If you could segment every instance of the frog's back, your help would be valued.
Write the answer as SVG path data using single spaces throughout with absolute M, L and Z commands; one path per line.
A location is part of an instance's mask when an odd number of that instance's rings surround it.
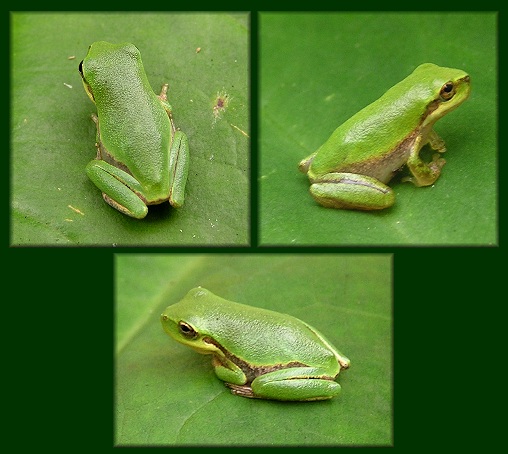
M 106 55 L 100 63 L 102 65 L 114 65 L 119 70 L 115 77 L 110 77 L 111 71 L 103 71 L 95 76 L 105 78 L 95 84 L 94 96 L 96 100 L 102 144 L 108 150 L 115 150 L 113 158 L 126 166 L 128 170 L 145 187 L 145 195 L 150 199 L 167 196 L 169 189 L 169 176 L 168 167 L 170 142 L 172 135 L 170 120 L 160 101 L 151 88 L 145 74 L 138 49 L 131 45 L 120 49 L 122 53 L 113 61 L 109 62 Z M 118 64 L 118 58 L 123 58 L 122 62 Z
M 427 101 L 432 95 L 431 87 L 424 83 L 418 84 L 411 75 L 393 87 L 377 100 L 363 109 L 345 122 L 334 131 L 329 139 L 319 148 L 311 166 L 310 175 L 320 175 L 331 172 L 351 171 L 347 167 L 360 165 L 374 159 L 383 159 L 411 136 L 420 123 L 427 107 Z M 405 162 L 404 156 L 400 156 L 400 164 Z
M 264 309 L 256 308 L 225 300 L 214 295 L 214 298 L 203 299 L 203 303 L 195 312 L 202 314 L 197 323 L 201 324 L 201 328 L 215 339 L 220 339 L 220 346 L 228 352 L 242 351 L 242 359 L 253 365 L 287 364 L 296 362 L 311 366 L 321 366 L 338 367 L 334 349 L 319 332 L 295 317 Z M 192 316 L 187 319 L 192 322 Z

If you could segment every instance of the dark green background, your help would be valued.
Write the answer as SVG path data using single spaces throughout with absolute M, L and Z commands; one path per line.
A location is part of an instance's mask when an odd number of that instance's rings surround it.
M 377 12 L 311 13 L 267 13 L 260 16 L 260 195 L 260 243 L 266 245 L 425 245 L 433 244 L 490 245 L 497 243 L 497 25 L 495 13 L 418 13 Z M 462 69 L 471 74 L 472 94 L 465 104 L 437 122 L 435 128 L 447 144 L 446 163 L 440 178 L 431 187 L 421 188 L 395 180 L 391 183 L 396 195 L 395 206 L 379 212 L 366 212 L 326 209 L 317 204 L 308 193 L 308 178 L 297 170 L 298 163 L 318 148 L 338 126 L 412 72 L 418 65 L 426 62 Z
M 370 252 L 395 252 L 394 261 L 394 368 L 394 444 L 397 449 L 408 451 L 416 449 L 435 450 L 437 446 L 450 450 L 498 450 L 505 427 L 504 419 L 495 416 L 502 405 L 505 318 L 504 313 L 504 288 L 506 255 L 501 240 L 501 248 L 368 248 Z M 44 249 L 10 248 L 7 239 L 2 252 L 3 274 L 4 368 L 5 413 L 7 417 L 5 440 L 23 446 L 51 447 L 53 452 L 67 452 L 73 448 L 91 452 L 113 449 L 113 397 L 114 323 L 112 302 L 114 298 L 113 253 L 108 249 Z M 8 40 L 9 17 L 4 15 L 5 46 Z M 255 7 L 275 8 L 274 2 L 258 2 Z M 301 190 L 308 196 L 304 175 L 294 174 L 301 179 Z M 274 248 L 271 252 L 303 252 L 290 248 Z M 483 8 L 504 9 L 496 4 L 482 2 Z M 305 248 L 306 252 L 318 251 L 325 253 L 336 249 Z M 346 248 L 339 251 L 358 252 L 367 248 Z M 448 7 L 441 2 L 424 7 Z M 182 253 L 194 253 L 193 249 L 176 249 Z M 500 26 L 500 34 L 506 38 L 506 27 Z M 256 46 L 251 63 L 256 67 Z M 507 161 L 500 156 L 501 171 Z M 279 424 L 292 424 L 282 417 Z M 505 14 L 497 17 L 503 26 Z M 505 216 L 501 209 L 500 215 L 501 227 Z M 457 119 L 463 114 L 459 110 L 454 113 Z M 133 250 L 119 247 L 121 253 Z M 154 252 L 145 248 L 135 252 Z M 7 113 L 10 101 L 5 98 Z M 502 134 L 499 138 L 501 147 L 504 141 Z M 335 8 L 334 2 L 324 8 Z M 5 47 L 6 61 L 10 51 Z M 504 193 L 501 179 L 500 196 Z M 10 209 L 10 200 L 4 205 Z

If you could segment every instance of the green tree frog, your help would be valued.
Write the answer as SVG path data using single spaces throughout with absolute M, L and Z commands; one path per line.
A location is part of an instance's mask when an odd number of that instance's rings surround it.
M 86 172 L 91 181 L 101 190 L 105 201 L 120 212 L 139 219 L 144 218 L 148 211 L 147 205 L 157 204 L 167 201 L 174 207 L 180 207 L 184 202 L 184 193 L 188 170 L 189 155 L 186 135 L 175 128 L 172 118 L 171 106 L 167 102 L 167 84 L 163 85 L 161 93 L 158 97 L 153 91 L 146 77 L 139 50 L 131 43 L 113 44 L 101 41 L 91 45 L 79 68 L 85 90 L 92 101 L 96 104 L 98 116 L 92 115 L 97 128 L 97 157 L 87 165 Z
M 161 316 L 162 327 L 172 338 L 200 353 L 213 355 L 212 362 L 216 375 L 230 388 L 232 393 L 243 397 L 290 401 L 306 401 L 330 399 L 340 393 L 342 387 L 334 380 L 341 370 L 349 368 L 350 360 L 341 353 L 317 330 L 297 318 L 276 312 L 232 302 L 217 296 L 203 288 L 199 287 L 190 290 L 182 300 L 166 309 Z
M 395 202 L 393 190 L 386 185 L 402 166 L 406 165 L 412 175 L 404 180 L 413 182 L 417 186 L 427 186 L 433 184 L 439 176 L 445 161 L 437 152 L 430 163 L 424 162 L 419 155 L 421 148 L 428 143 L 432 149 L 440 153 L 446 151 L 444 143 L 433 129 L 435 122 L 467 99 L 470 92 L 470 76 L 462 70 L 440 67 L 428 62 L 417 67 L 410 75 L 390 89 L 380 98 L 360 111 L 336 129 L 328 140 L 315 152 L 300 162 L 299 169 L 309 177 L 311 194 L 318 203 L 326 207 L 342 209 L 377 210 L 389 207 Z

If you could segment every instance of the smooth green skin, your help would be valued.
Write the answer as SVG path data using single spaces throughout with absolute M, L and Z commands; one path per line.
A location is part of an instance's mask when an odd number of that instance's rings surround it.
M 172 120 L 171 108 L 166 99 L 167 84 L 163 86 L 160 96 L 154 93 L 146 76 L 139 51 L 133 44 L 125 43 L 115 45 L 103 41 L 93 43 L 79 67 L 85 90 L 97 107 L 98 117 L 92 116 L 97 128 L 97 157 L 86 166 L 87 175 L 102 192 L 105 201 L 120 212 L 139 219 L 144 218 L 148 211 L 147 205 L 157 204 L 167 201 L 174 207 L 180 207 L 184 202 L 184 193 L 188 170 L 189 154 L 186 134 L 176 130 Z
M 330 399 L 340 393 L 342 387 L 333 380 L 341 370 L 349 367 L 350 361 L 316 330 L 302 321 L 292 316 L 228 301 L 201 287 L 189 291 L 181 301 L 168 307 L 161 316 L 162 327 L 175 340 L 191 347 L 200 353 L 213 355 L 212 363 L 216 374 L 231 390 L 233 394 L 245 397 L 291 401 L 306 401 Z
M 390 89 L 380 98 L 360 111 L 336 129 L 328 140 L 314 153 L 300 162 L 299 169 L 308 175 L 311 183 L 310 192 L 317 202 L 326 207 L 345 209 L 374 210 L 387 208 L 395 202 L 393 190 L 386 185 L 402 166 L 407 165 L 412 175 L 404 180 L 411 181 L 417 186 L 427 186 L 433 184 L 439 176 L 445 161 L 436 153 L 430 163 L 423 162 L 419 155 L 421 148 L 428 142 L 432 149 L 442 153 L 446 151 L 444 143 L 432 129 L 435 122 L 466 100 L 470 92 L 470 76 L 463 71 L 426 63 L 417 67 L 412 74 Z

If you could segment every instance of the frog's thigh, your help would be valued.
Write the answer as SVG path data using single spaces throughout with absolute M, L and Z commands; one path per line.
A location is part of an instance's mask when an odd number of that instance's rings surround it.
M 330 379 L 318 378 L 324 376 L 323 372 L 316 368 L 304 367 L 297 367 L 271 372 L 258 377 L 250 384 L 255 397 L 278 400 L 320 400 L 329 399 L 339 394 L 341 390 L 340 384 Z
M 371 177 L 349 173 L 329 173 L 312 180 L 310 190 L 311 194 L 317 202 L 326 207 L 342 209 L 373 210 L 383 209 L 392 206 L 395 200 L 395 195 L 390 187 Z
M 129 174 L 115 167 L 104 161 L 98 160 L 91 160 L 86 167 L 86 172 L 91 181 L 102 191 L 104 200 L 111 206 L 119 211 L 132 217 L 140 219 L 145 217 L 148 211 L 147 206 L 135 191 L 141 192 L 141 187 L 138 181 Z
M 187 136 L 181 131 L 176 131 L 174 135 L 169 155 L 170 179 L 171 182 L 169 200 L 171 205 L 175 207 L 179 207 L 183 205 L 184 201 L 184 197 L 185 187 L 188 175 L 189 161 L 189 152 Z

